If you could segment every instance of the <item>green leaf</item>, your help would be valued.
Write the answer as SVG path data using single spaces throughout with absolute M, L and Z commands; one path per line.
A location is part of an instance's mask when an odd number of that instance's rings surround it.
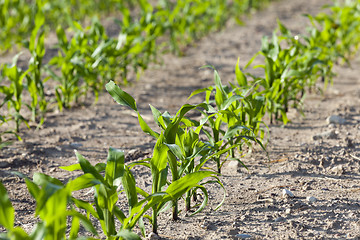
M 210 91 L 213 89 L 209 88 L 201 88 L 203 89 L 198 89 L 192 92 L 190 96 L 189 95 L 188 100 L 192 97 L 196 95 L 204 92 Z
M 198 213 L 204 209 L 208 202 L 208 193 L 205 187 L 201 185 L 198 185 L 192 190 L 197 191 L 195 190 L 200 189 L 203 193 L 203 197 L 204 199 L 202 203 L 198 209 L 194 211 L 191 215 L 192 216 Z
M 101 183 L 106 184 L 106 183 L 102 175 L 98 172 L 96 168 L 89 163 L 83 156 L 76 151 L 75 152 L 76 156 L 79 162 L 84 173 L 88 173 L 92 174 L 95 178 L 101 182 Z
M 232 96 L 222 103 L 221 108 L 220 110 L 224 110 L 228 109 L 231 104 L 236 101 L 244 99 L 243 98 L 243 97 L 239 95 L 234 95 Z
M 72 198 L 72 200 L 74 203 L 78 208 L 86 210 L 88 213 L 92 214 L 95 218 L 99 219 L 99 215 L 97 213 L 94 209 L 93 205 L 92 205 L 89 203 L 85 201 L 74 198 Z
M 122 180 L 122 184 L 127 197 L 130 210 L 131 212 L 132 207 L 136 205 L 138 202 L 137 191 L 135 179 L 133 175 L 128 168 L 125 168 L 124 175 L 123 173 Z
M 126 217 L 124 213 L 120 210 L 118 206 L 114 206 L 113 212 L 115 216 L 119 219 L 121 223 L 123 223 Z
M 123 176 L 124 174 L 124 160 L 125 162 L 124 152 L 121 150 L 113 148 L 110 147 L 108 151 L 107 163 L 106 165 L 105 174 L 105 178 L 110 187 L 114 185 L 114 180 L 119 178 Z
M 23 240 L 27 240 L 40 239 L 45 235 L 40 235 L 41 237 L 39 238 L 35 238 L 32 236 L 30 237 L 25 231 L 25 230 L 20 227 L 16 227 L 12 229 L 10 233 L 7 234 L 11 236 L 11 238 L 2 238 L 1 233 L 0 235 L 0 239 L 6 239 Z
M 184 159 L 184 156 L 183 156 L 181 148 L 178 145 L 174 144 L 166 144 L 165 142 L 165 144 L 169 149 L 175 156 L 176 158 L 181 160 Z
M 74 210 L 70 210 L 72 211 L 68 211 L 68 215 L 73 217 L 74 220 L 75 218 L 79 219 L 86 230 L 87 230 L 96 236 L 98 236 L 98 234 L 95 228 L 89 219 L 83 215 L 78 212 Z
M 238 57 L 237 63 L 235 69 L 236 81 L 237 79 L 238 84 L 240 87 L 247 86 L 247 79 L 244 73 L 240 70 L 239 61 L 240 60 Z
M 75 164 L 67 166 L 60 166 L 60 170 L 61 169 L 68 171 L 72 171 L 81 170 L 81 166 L 78 162 L 78 164 Z
M 112 81 L 110 81 L 110 82 L 106 84 L 106 89 L 116 102 L 121 105 L 129 107 L 135 111 L 137 111 L 136 103 L 133 97 L 129 95 L 129 94 L 122 90 Z
M 153 156 L 150 161 L 151 167 L 153 173 L 153 169 L 157 171 L 157 173 L 159 173 L 164 169 L 166 168 L 167 162 L 167 154 L 168 148 L 164 143 L 164 136 L 165 135 L 161 134 L 158 139 L 155 145 L 153 153 Z
M 134 233 L 129 230 L 125 229 L 123 229 L 119 231 L 116 236 L 119 237 L 121 238 L 119 239 L 130 240 L 141 240 L 141 239 L 138 235 Z
M 98 179 L 97 179 L 90 173 L 86 173 L 74 179 L 69 181 L 66 186 L 71 192 L 76 191 L 83 189 L 85 189 L 101 183 Z
M 215 69 L 214 71 L 214 78 L 215 86 L 220 90 L 222 95 L 226 96 L 226 93 L 224 89 L 222 84 L 221 79 L 218 72 Z
M 220 185 L 220 186 L 223 190 L 223 198 L 222 200 L 214 210 L 216 211 L 216 210 L 220 208 L 225 201 L 226 195 L 226 190 L 224 186 L 218 177 L 219 176 L 211 176 L 216 179 L 215 181 L 211 180 L 212 181 L 208 181 L 202 184 L 203 185 L 207 184 L 208 183 L 216 183 Z
M 12 230 L 14 226 L 14 209 L 9 199 L 8 194 L 5 188 L 1 182 L 0 183 L 0 224 L 6 228 L 8 230 Z
M 159 134 L 153 131 L 144 120 L 138 111 L 137 115 L 138 113 L 138 118 L 140 126 L 143 131 L 144 132 L 155 138 L 158 138 L 159 136 Z
M 124 222 L 123 227 L 128 228 L 132 228 L 145 213 L 148 210 L 157 204 L 162 203 L 164 203 L 171 200 L 172 198 L 165 193 L 163 192 L 158 192 L 150 195 L 144 199 L 140 201 L 133 207 L 129 216 Z
M 38 201 L 40 197 L 41 191 L 39 187 L 37 185 L 27 178 L 25 178 L 25 181 L 30 194 L 33 196 L 36 201 Z
M 154 120 L 157 124 L 159 127 L 163 127 L 159 121 L 159 117 L 163 116 L 162 115 L 160 111 L 150 104 L 150 106 L 153 116 Z
M 250 131 L 252 130 L 248 128 L 248 127 L 240 125 L 235 125 L 229 128 L 224 136 L 224 140 L 225 139 L 231 138 L 237 135 L 239 131 L 246 130 L 246 131 Z
M 49 183 L 54 185 L 53 188 L 58 188 L 58 189 L 62 187 L 63 185 L 63 183 L 59 180 L 53 177 L 49 176 L 45 174 L 36 172 L 33 176 L 33 181 L 34 183 L 43 187 L 49 184 Z
M 200 181 L 207 177 L 214 175 L 214 172 L 208 171 L 201 171 L 197 172 L 191 173 L 171 183 L 166 190 L 166 192 L 170 195 L 172 199 L 177 199 L 181 197 L 184 193 L 188 191 L 192 188 L 196 186 Z

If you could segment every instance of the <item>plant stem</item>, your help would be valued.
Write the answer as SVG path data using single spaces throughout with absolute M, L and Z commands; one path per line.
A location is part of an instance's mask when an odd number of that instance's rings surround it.
M 152 222 L 152 232 L 156 234 L 157 234 L 158 225 L 157 222 L 157 206 L 156 206 L 154 207 L 153 207 Z
M 220 157 L 216 157 L 216 161 L 215 159 L 217 166 L 217 170 L 220 175 L 221 173 L 221 168 Z
M 172 182 L 177 181 L 179 177 L 178 175 L 177 162 L 176 158 L 173 153 L 172 154 L 169 150 L 168 155 L 168 160 L 172 175 Z M 173 199 L 172 202 L 172 217 L 174 221 L 179 219 L 178 216 L 178 201 L 177 199 Z
M 187 192 L 186 193 L 186 204 L 185 209 L 186 211 L 190 211 L 191 207 L 191 190 Z
M 178 215 L 178 200 L 176 199 L 172 201 L 172 218 L 174 221 L 179 220 Z

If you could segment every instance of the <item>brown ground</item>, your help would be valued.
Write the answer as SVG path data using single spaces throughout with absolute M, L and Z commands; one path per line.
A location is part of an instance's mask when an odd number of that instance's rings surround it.
M 329 88 L 324 95 L 309 95 L 305 103 L 306 118 L 301 117 L 295 110 L 290 114 L 292 122 L 284 127 L 277 125 L 270 126 L 271 138 L 268 148 L 270 155 L 270 164 L 263 152 L 259 151 L 243 159 L 250 172 L 233 164 L 227 165 L 221 178 L 227 190 L 227 198 L 223 206 L 217 212 L 211 211 L 221 199 L 223 193 L 215 187 L 209 190 L 211 199 L 207 208 L 201 213 L 193 217 L 187 217 L 181 212 L 181 221 L 171 222 L 168 214 L 160 215 L 159 232 L 164 239 L 240 239 L 249 235 L 251 239 L 360 239 L 360 196 L 360 144 L 360 62 L 357 58 L 352 61 L 352 67 L 341 66 L 335 67 L 338 75 L 334 80 L 334 86 Z M 110 146 L 123 149 L 126 153 L 128 161 L 141 159 L 150 156 L 154 140 L 143 133 L 131 111 L 118 106 L 106 92 L 100 98 L 98 104 L 75 108 L 61 113 L 49 113 L 42 129 L 23 130 L 23 142 L 18 142 L 0 151 L 0 177 L 8 190 L 12 201 L 16 209 L 16 221 L 26 229 L 31 229 L 35 221 L 33 217 L 34 203 L 27 193 L 23 181 L 9 174 L 8 171 L 19 171 L 30 176 L 37 171 L 43 172 L 62 179 L 72 177 L 57 167 L 76 163 L 74 148 L 93 163 L 106 161 L 107 150 Z M 193 90 L 212 85 L 212 71 L 199 69 L 202 65 L 211 64 L 217 68 L 224 82 L 234 80 L 234 69 L 237 58 L 241 56 L 241 67 L 260 49 L 260 40 L 263 35 L 270 35 L 276 26 L 276 18 L 282 20 L 294 33 L 303 32 L 308 23 L 301 13 L 316 14 L 322 5 L 331 1 L 323 0 L 284 0 L 272 4 L 267 10 L 257 13 L 248 20 L 245 27 L 229 24 L 225 30 L 212 34 L 187 50 L 185 57 L 163 56 L 164 65 L 155 65 L 143 74 L 139 81 L 126 89 L 136 99 L 141 112 L 147 122 L 151 122 L 152 117 L 148 104 L 152 104 L 161 110 L 167 110 L 174 114 Z M 150 174 L 139 167 L 135 173 L 138 184 L 143 187 L 150 182 Z M 346 124 L 328 124 L 325 119 L 331 115 L 339 115 L 346 119 Z M 283 187 L 295 194 L 295 198 L 282 198 Z M 332 130 L 332 136 L 315 137 Z M 318 200 L 310 204 L 306 197 L 314 197 Z

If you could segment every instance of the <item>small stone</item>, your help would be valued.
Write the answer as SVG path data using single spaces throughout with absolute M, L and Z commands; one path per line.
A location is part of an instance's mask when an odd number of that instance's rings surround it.
M 153 232 L 151 232 L 148 237 L 147 239 L 152 240 L 159 240 L 160 238 L 158 235 Z
M 334 167 L 331 169 L 331 173 L 332 172 L 338 175 L 342 175 L 344 172 L 344 170 L 342 165 L 339 165 Z
M 62 152 L 62 148 L 59 146 L 55 146 L 55 149 L 58 151 Z
M 235 229 L 231 229 L 228 233 L 230 235 L 236 235 L 239 231 Z
M 292 198 L 295 197 L 293 193 L 290 191 L 286 189 L 283 189 L 282 191 L 282 195 L 284 198 L 288 197 Z
M 312 196 L 309 196 L 305 199 L 310 203 L 314 203 L 318 200 L 316 198 Z
M 74 148 L 78 148 L 82 146 L 82 145 L 83 144 L 79 143 L 74 142 L 74 143 L 69 144 Z
M 285 210 L 285 212 L 287 215 L 291 214 L 291 210 L 292 209 L 288 208 Z
M 337 134 L 336 134 L 335 130 L 331 130 L 329 131 L 323 132 L 312 136 L 313 140 L 326 139 L 333 139 L 337 138 Z
M 279 217 L 275 219 L 275 222 L 281 222 L 285 221 L 285 218 L 283 217 Z
M 251 238 L 251 235 L 247 234 L 236 234 L 235 237 L 242 239 Z
M 347 148 L 355 148 L 355 146 L 353 142 L 350 138 L 346 137 L 345 139 L 345 143 Z
M 232 175 L 237 174 L 238 172 L 239 166 L 240 166 L 239 162 L 234 160 L 235 161 L 229 161 L 223 165 L 222 170 L 222 172 Z
M 0 161 L 0 168 L 6 168 L 10 166 L 10 163 L 6 161 Z
M 329 124 L 333 123 L 336 124 L 345 124 L 346 122 L 347 121 L 343 118 L 337 115 L 333 115 L 329 116 L 326 120 L 326 122 Z

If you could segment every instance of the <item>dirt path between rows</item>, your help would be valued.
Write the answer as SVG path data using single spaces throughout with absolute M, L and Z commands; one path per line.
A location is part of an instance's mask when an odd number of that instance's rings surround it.
M 292 122 L 284 127 L 277 125 L 270 126 L 271 138 L 268 148 L 270 163 L 263 151 L 257 151 L 243 159 L 249 171 L 235 164 L 226 165 L 221 179 L 227 190 L 226 202 L 218 211 L 212 211 L 221 199 L 223 192 L 215 186 L 209 190 L 210 199 L 208 207 L 201 213 L 189 218 L 182 212 L 180 221 L 171 222 L 169 214 L 160 215 L 159 234 L 164 239 L 360 239 L 360 174 L 360 59 L 355 57 L 351 67 L 337 65 L 334 85 L 327 90 L 324 95 L 309 95 L 305 103 L 305 118 L 293 110 L 290 115 Z M 27 193 L 24 181 L 11 175 L 8 171 L 19 171 L 30 176 L 37 170 L 65 180 L 72 176 L 57 167 L 76 163 L 74 148 L 93 163 L 105 162 L 109 146 L 125 150 L 128 162 L 151 156 L 154 140 L 142 132 L 132 112 L 116 104 L 106 92 L 97 104 L 80 107 L 59 113 L 50 113 L 42 129 L 23 130 L 23 142 L 18 142 L 0 151 L 0 177 L 8 190 L 16 210 L 16 223 L 30 230 L 36 221 L 33 216 L 34 202 Z M 169 55 L 163 57 L 163 65 L 154 65 L 144 73 L 139 81 L 125 89 L 136 98 L 138 106 L 146 121 L 151 123 L 153 119 L 148 104 L 154 105 L 162 111 L 166 110 L 173 114 L 185 103 L 187 98 L 193 90 L 213 85 L 213 72 L 199 67 L 208 64 L 215 66 L 224 82 L 233 81 L 234 69 L 238 56 L 242 67 L 260 48 L 262 35 L 272 35 L 278 17 L 293 33 L 304 33 L 308 21 L 301 14 L 305 13 L 316 14 L 324 4 L 332 2 L 323 0 L 288 0 L 275 2 L 265 10 L 257 13 L 246 21 L 246 27 L 229 24 L 223 31 L 212 34 L 198 42 L 186 51 L 186 56 L 181 58 Z M 152 175 L 144 169 L 137 168 L 135 175 L 139 186 L 148 186 Z M 330 124 L 325 120 L 332 115 L 340 116 L 347 121 L 342 124 Z M 284 188 L 295 194 L 293 198 L 283 197 Z M 202 100 L 194 97 L 193 102 Z

